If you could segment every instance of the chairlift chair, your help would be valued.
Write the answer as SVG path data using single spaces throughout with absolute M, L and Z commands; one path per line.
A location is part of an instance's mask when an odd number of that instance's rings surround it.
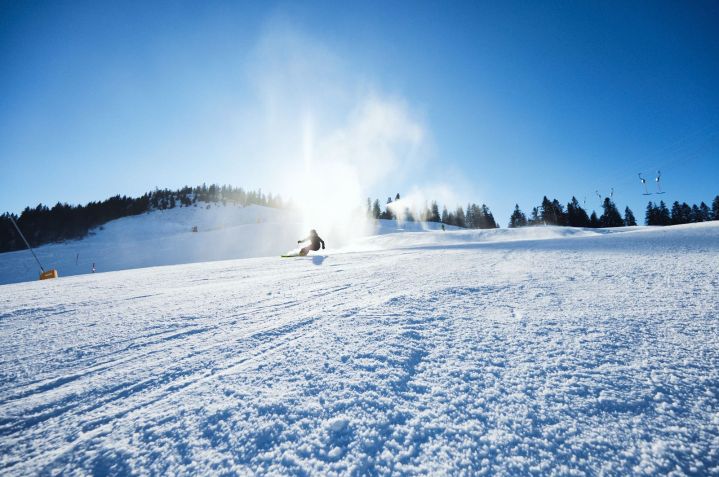
M 661 183 L 660 181 L 661 177 L 661 173 L 658 169 L 657 174 L 657 175 L 655 179 L 657 191 L 656 194 L 662 194 L 666 193 L 661 189 Z
M 643 186 L 645 191 L 642 195 L 649 196 L 647 195 L 652 195 L 652 193 L 649 193 L 647 188 L 646 179 L 643 178 L 641 173 L 638 173 L 639 178 Z

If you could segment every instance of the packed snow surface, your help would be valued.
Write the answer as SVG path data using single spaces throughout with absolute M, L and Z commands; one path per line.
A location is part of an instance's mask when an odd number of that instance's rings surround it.
M 719 222 L 662 228 L 627 228 L 615 233 L 549 228 L 519 230 L 393 233 L 362 239 L 353 247 L 302 258 L 256 258 L 119 271 L 0 286 L 0 472 L 4 475 L 129 475 L 230 475 L 234 474 L 347 475 L 544 475 L 719 474 Z

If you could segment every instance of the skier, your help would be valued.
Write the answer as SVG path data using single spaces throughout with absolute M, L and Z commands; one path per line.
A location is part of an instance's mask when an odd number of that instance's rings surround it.
M 309 236 L 302 240 L 298 240 L 298 244 L 305 242 L 309 240 L 311 243 L 305 247 L 300 250 L 299 255 L 302 256 L 306 256 L 310 250 L 315 251 L 320 250 L 320 243 L 322 249 L 325 249 L 325 243 L 318 235 L 315 229 L 312 229 Z

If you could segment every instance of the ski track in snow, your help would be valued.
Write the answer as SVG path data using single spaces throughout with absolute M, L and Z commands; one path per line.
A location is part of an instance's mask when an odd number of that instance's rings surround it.
M 0 286 L 0 472 L 4 475 L 185 475 L 189 474 L 392 475 L 406 474 L 471 475 L 719 474 L 719 223 L 593 236 L 519 242 L 455 243 L 452 234 L 402 234 L 374 238 L 377 250 L 292 259 L 262 258 L 132 270 Z

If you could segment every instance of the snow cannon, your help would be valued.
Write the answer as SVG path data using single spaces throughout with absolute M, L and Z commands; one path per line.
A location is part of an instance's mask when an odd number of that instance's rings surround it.
M 43 280 L 50 279 L 58 278 L 58 273 L 56 269 L 51 269 L 47 271 L 42 271 L 40 274 L 39 280 Z
M 39 280 L 53 279 L 58 277 L 58 273 L 56 269 L 45 270 L 40 261 L 22 232 L 12 216 L 9 217 L 17 232 L 23 240 L 35 259 L 38 264 L 40 268 L 40 272 Z

